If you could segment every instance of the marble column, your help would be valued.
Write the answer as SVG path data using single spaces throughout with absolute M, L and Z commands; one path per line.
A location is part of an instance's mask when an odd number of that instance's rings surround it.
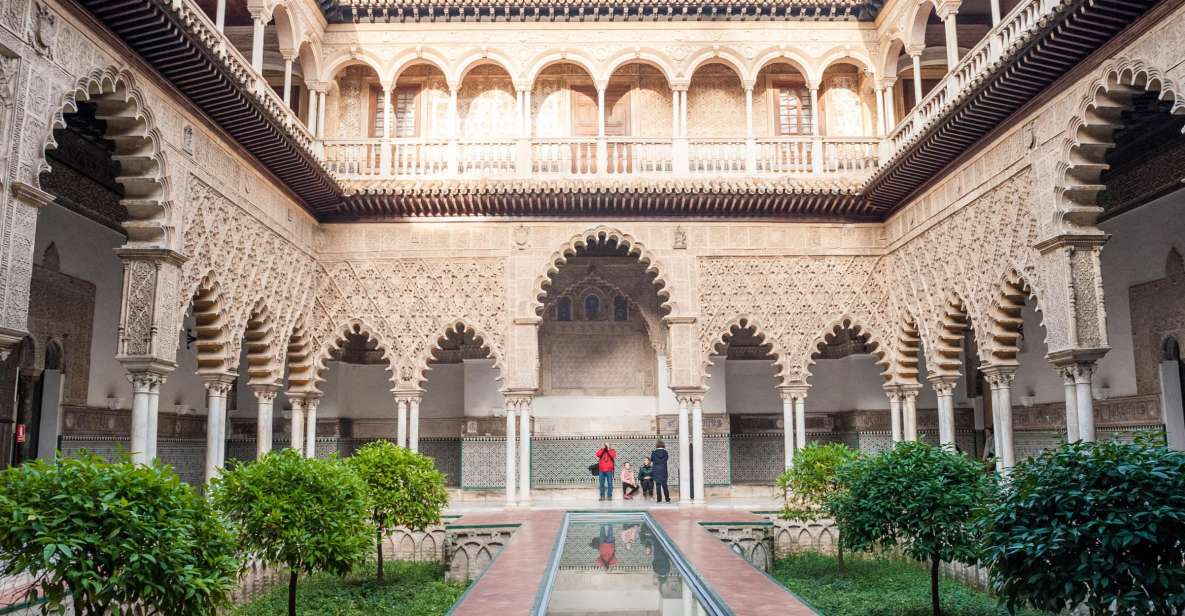
M 318 113 L 317 104 L 318 96 L 316 91 L 310 88 L 308 91 L 308 103 L 306 127 L 310 133 L 315 136 L 317 133 L 317 117 Z
M 251 64 L 257 75 L 262 75 L 263 67 L 264 41 L 265 29 L 266 23 L 262 15 L 253 15 L 253 31 Z
M 304 455 L 304 415 L 305 399 L 302 397 L 291 397 L 291 404 L 292 408 L 290 418 L 289 430 L 290 436 L 290 448 Z
M 514 504 L 516 500 L 517 477 L 516 470 L 516 423 L 517 411 L 516 404 L 508 401 L 506 405 L 505 474 L 505 485 L 506 503 L 509 507 Z
M 291 92 L 292 82 L 293 58 L 289 57 L 284 57 L 284 77 L 282 97 L 284 103 L 286 107 L 291 107 Z
M 396 444 L 401 447 L 408 448 L 408 436 L 407 432 L 408 416 L 408 400 L 404 398 L 396 398 L 397 414 L 396 437 Z
M 1074 379 L 1076 394 L 1076 409 L 1078 420 L 1078 427 L 1080 439 L 1087 442 L 1096 442 L 1096 431 L 1093 404 L 1092 379 L 1096 365 L 1092 362 L 1079 362 L 1074 365 Z
M 792 468 L 795 451 L 794 408 L 794 396 L 792 392 L 783 388 L 779 388 L 779 393 L 782 399 L 783 429 L 784 469 Z
M 678 396 L 678 428 L 679 457 L 678 461 L 679 475 L 679 502 L 690 502 L 690 495 L 692 490 L 690 433 L 689 416 L 690 399 L 685 396 Z
M 797 449 L 802 449 L 806 447 L 807 442 L 806 438 L 805 403 L 807 394 L 805 390 L 796 393 L 794 404 L 795 404 L 795 436 L 797 440 Z
M 215 22 L 216 28 L 219 32 L 223 32 L 225 27 L 226 4 L 226 0 L 216 0 Z
M 819 89 L 818 85 L 811 85 L 809 89 L 811 104 L 811 122 L 812 126 L 811 135 L 816 137 L 821 135 L 821 128 L 819 125 L 818 100 L 818 93 Z
M 450 175 L 456 175 L 461 172 L 459 139 L 460 135 L 460 127 L 458 105 L 458 94 L 459 84 L 449 84 L 449 98 L 447 110 L 448 148 L 448 171 Z
M 694 483 L 693 485 L 694 495 L 692 500 L 697 503 L 706 502 L 705 493 L 704 442 L 704 431 L 702 407 L 702 395 L 691 398 L 691 422 L 693 454 L 692 458 Z
M 226 374 L 202 375 L 207 394 L 207 443 L 205 461 L 205 480 L 207 484 L 217 476 L 224 464 L 224 460 L 226 433 L 226 419 L 227 397 L 234 381 L 234 375 Z
M 1015 456 L 1012 411 L 1011 389 L 1017 369 L 1013 366 L 990 366 L 984 370 L 987 379 L 993 390 L 993 423 L 997 449 L 996 455 L 1000 462 L 1001 470 L 1006 472 L 1015 465 Z
M 312 458 L 316 457 L 317 415 L 317 409 L 319 405 L 319 397 L 308 397 L 305 402 L 305 415 L 306 425 L 304 433 L 305 439 L 304 453 L 305 457 Z
M 954 392 L 956 386 L 958 382 L 958 376 L 939 376 L 930 378 L 931 384 L 937 395 L 938 401 L 939 442 L 943 446 L 955 446 Z
M 1077 409 L 1077 391 L 1075 381 L 1075 372 L 1073 366 L 1063 366 L 1058 369 L 1063 379 L 1064 391 L 1067 442 L 1074 442 L 1081 439 Z
M 892 440 L 894 444 L 901 442 L 903 438 L 902 405 L 902 396 L 899 388 L 895 385 L 885 387 L 886 392 L 889 402 L 890 421 Z
M 279 391 L 279 386 L 272 384 L 254 385 L 251 388 L 255 396 L 257 404 L 256 457 L 260 458 L 267 454 L 272 449 L 273 435 L 274 401 Z
M 133 392 L 132 403 L 132 416 L 130 440 L 129 447 L 132 461 L 137 464 L 144 464 L 150 462 L 147 455 L 148 425 L 148 418 L 152 384 L 154 383 L 157 377 L 151 373 L 141 373 L 137 374 L 129 374 L 128 378 L 132 385 Z
M 521 399 L 517 405 L 520 422 L 519 431 L 520 442 L 519 447 L 519 474 L 520 478 L 519 495 L 520 502 L 529 504 L 531 491 L 531 468 L 530 464 L 531 448 L 531 399 Z
M 597 94 L 597 138 L 596 153 L 597 173 L 604 174 L 608 172 L 608 155 L 606 135 L 606 92 L 607 84 L 598 84 L 596 88 Z
M 746 144 L 745 148 L 746 154 L 745 164 L 747 173 L 753 174 L 757 172 L 757 148 L 754 125 L 753 104 L 753 84 L 745 83 L 745 110 Z
M 327 92 L 326 90 L 322 90 L 317 93 L 318 99 L 317 111 L 318 113 L 316 131 L 316 137 L 320 139 L 324 138 L 325 132 L 326 100 Z
M 957 30 L 955 12 L 951 11 L 946 14 L 943 19 L 945 28 L 945 40 L 948 70 L 953 71 L 959 60 L 959 56 L 957 36 Z
M 910 385 L 902 386 L 901 392 L 902 400 L 902 408 L 903 438 L 907 441 L 918 441 L 916 400 L 920 389 L 920 385 Z
M 916 54 L 911 52 L 910 54 L 913 72 L 913 87 L 915 98 L 915 107 L 921 102 L 923 95 L 921 77 L 921 63 L 920 65 L 921 50 L 918 50 Z
M 157 448 L 159 436 L 159 412 L 160 390 L 166 378 L 163 374 L 150 385 L 149 397 L 148 420 L 145 445 L 145 456 L 148 464 L 157 459 Z
M 874 93 L 877 117 L 876 122 L 877 136 L 882 136 L 888 133 L 889 129 L 885 112 L 884 91 L 884 87 L 874 88 Z
M 419 433 L 420 397 L 409 398 L 408 439 L 408 446 L 411 451 L 419 453 Z
M 885 135 L 890 134 L 896 126 L 895 110 L 895 101 L 893 89 L 896 79 L 885 79 L 884 99 L 885 115 Z

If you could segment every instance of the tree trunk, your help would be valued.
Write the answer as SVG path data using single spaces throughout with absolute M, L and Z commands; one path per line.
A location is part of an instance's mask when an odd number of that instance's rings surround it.
M 939 591 L 940 563 L 941 561 L 937 555 L 932 555 L 931 560 L 931 590 L 932 610 L 933 616 L 941 616 L 941 611 Z
M 290 574 L 288 600 L 288 616 L 296 616 L 296 596 L 298 576 L 298 572 L 295 570 L 291 570 Z
M 838 571 L 842 574 L 845 570 L 842 543 L 837 540 L 837 563 Z
M 377 559 L 376 557 L 377 565 L 377 580 L 382 581 L 384 577 L 383 545 L 383 538 L 382 529 L 380 526 L 376 531 Z

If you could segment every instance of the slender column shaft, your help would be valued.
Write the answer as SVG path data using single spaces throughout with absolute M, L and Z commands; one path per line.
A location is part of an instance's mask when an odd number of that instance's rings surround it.
M 384 87 L 383 128 L 383 139 L 389 139 L 392 135 L 392 106 L 391 102 L 392 92 L 392 87 Z
M 956 22 L 955 13 L 948 13 L 944 20 L 948 71 L 953 70 L 958 63 L 959 57 Z
M 904 439 L 908 441 L 918 441 L 917 426 L 916 398 L 917 396 L 917 391 L 907 391 L 903 397 L 903 409 Z
M 311 399 L 306 402 L 305 413 L 306 424 L 305 433 L 305 457 L 312 458 L 316 457 L 317 415 L 317 409 L 319 401 L 315 399 Z
M 1081 440 L 1094 443 L 1096 436 L 1095 421 L 1093 407 L 1092 379 L 1094 370 L 1094 364 L 1086 363 L 1078 363 L 1075 367 L 1076 408 L 1078 419 L 1078 429 Z
M 1000 396 L 998 385 L 989 378 L 989 384 L 991 396 L 992 412 L 992 417 L 993 445 L 996 457 L 996 466 L 998 471 L 1003 472 L 1001 436 L 1001 429 Z
M 811 87 L 809 91 L 810 92 L 811 106 L 811 133 L 813 136 L 817 136 L 821 135 L 821 129 L 819 125 L 818 100 L 818 87 Z
M 676 138 L 680 137 L 680 120 L 681 116 L 680 111 L 680 90 L 672 90 L 672 107 L 671 132 L 672 138 Z
M 953 392 L 957 382 L 957 378 L 943 377 L 932 381 L 932 385 L 937 395 L 938 403 L 939 443 L 944 446 L 955 444 L 954 412 L 953 403 Z
M 694 398 L 691 403 L 691 421 L 693 456 L 694 502 L 702 502 L 706 501 L 704 492 L 705 486 L 704 451 L 704 436 L 702 406 L 702 401 L 698 398 Z
M 598 101 L 597 108 L 597 132 L 597 144 L 596 148 L 597 161 L 597 173 L 606 173 L 609 171 L 607 167 L 608 163 L 608 152 L 606 134 L 606 89 L 598 87 L 597 92 Z
M 133 388 L 131 439 L 129 447 L 131 454 L 132 461 L 137 464 L 147 463 L 148 418 L 151 392 L 151 375 L 137 374 L 128 376 Z
M 999 23 L 1001 19 L 1001 13 L 1000 0 L 990 0 L 990 7 L 992 23 L 993 27 Z
M 887 134 L 888 130 L 887 119 L 885 115 L 884 90 L 874 91 L 874 96 L 876 100 L 877 120 L 876 119 L 877 135 L 880 136 Z
M 327 92 L 323 91 L 318 92 L 318 102 L 317 109 L 318 115 L 316 128 L 317 130 L 316 136 L 319 138 L 323 138 L 325 133 L 326 98 Z
M 916 55 L 911 55 L 912 66 L 913 70 L 913 87 L 915 98 L 915 106 L 919 104 L 923 95 L 922 90 L 921 75 L 920 54 Z
M 531 490 L 531 468 L 530 464 L 531 446 L 530 407 L 530 401 L 524 401 L 519 404 L 519 414 L 520 424 L 519 469 L 520 481 L 519 494 L 521 502 L 529 502 Z
M 264 40 L 265 24 L 260 16 L 253 18 L 252 65 L 257 74 L 262 75 L 263 64 Z
M 753 90 L 750 86 L 745 89 L 746 135 L 746 140 L 755 139 L 753 109 Z
M 692 489 L 690 433 L 689 418 L 689 400 L 681 396 L 678 401 L 678 428 L 679 458 L 678 462 L 679 472 L 679 479 L 680 501 L 685 502 L 689 501 Z
M 1066 424 L 1067 442 L 1074 442 L 1081 439 L 1077 409 L 1077 392 L 1075 381 L 1074 371 L 1072 367 L 1059 369 L 1063 378 L 1064 390 Z
M 1014 373 L 1008 373 L 1001 376 L 998 388 L 999 420 L 998 438 L 999 446 L 998 454 L 1003 468 L 1006 472 L 1015 465 L 1015 454 L 1013 442 L 1013 431 L 1011 389 Z
M 516 471 L 516 411 L 513 404 L 507 404 L 506 415 L 505 488 L 507 506 L 513 504 L 516 499 L 517 476 Z
M 308 92 L 308 105 L 306 126 L 310 133 L 316 136 L 317 132 L 317 114 L 318 116 L 317 104 L 318 96 L 316 91 L 310 89 Z
M 783 394 L 782 398 L 783 408 L 783 429 L 784 437 L 783 441 L 784 453 L 784 468 L 788 469 L 792 467 L 795 450 L 794 409 L 794 404 L 793 397 L 787 394 Z
M 223 32 L 225 26 L 226 0 L 217 0 L 216 7 L 216 14 L 215 19 L 216 23 L 216 27 L 219 32 Z
M 419 422 L 420 408 L 419 410 L 420 400 L 414 397 L 410 402 L 409 421 L 408 431 L 409 437 L 409 448 L 414 452 L 419 452 Z
M 688 114 L 688 90 L 682 90 L 680 93 L 680 122 L 681 136 L 685 138 L 689 137 Z
M 531 90 L 523 90 L 523 106 L 524 136 L 528 138 L 532 137 L 532 120 L 531 97 Z
M 895 112 L 895 101 L 893 91 L 893 85 L 889 84 L 885 88 L 884 94 L 885 98 L 884 102 L 886 122 L 885 125 L 885 134 L 890 134 L 896 125 Z
M 231 383 L 223 380 L 212 380 L 205 383 L 207 391 L 207 441 L 205 479 L 207 483 L 216 477 L 224 462 L 226 399 Z
M 515 103 L 516 119 L 516 133 L 520 138 L 525 137 L 526 120 L 524 110 L 524 91 L 520 89 L 516 89 L 516 99 Z
M 276 389 L 268 387 L 261 387 L 254 390 L 257 402 L 257 458 L 260 458 L 268 453 L 272 448 L 273 430 L 274 400 L 276 396 Z
M 304 401 L 298 398 L 292 401 L 292 408 L 289 427 L 290 439 L 290 448 L 303 454 L 304 450 Z
M 448 168 L 450 175 L 455 175 L 461 172 L 460 157 L 460 149 L 458 141 L 460 133 L 460 123 L 458 115 L 458 87 L 450 87 L 448 107 L 447 109 L 448 117 L 447 123 L 449 136 L 448 157 Z
M 903 435 L 901 395 L 896 390 L 888 393 L 891 430 L 893 443 L 897 443 L 903 440 Z
M 293 60 L 289 58 L 284 58 L 284 77 L 282 98 L 286 107 L 291 107 L 291 98 L 292 76 Z
M 160 388 L 164 381 L 164 377 L 159 377 L 152 382 L 149 394 L 148 421 L 145 445 L 145 455 L 147 463 L 150 463 L 157 458 L 157 447 L 159 435 L 159 410 Z
M 797 442 L 797 449 L 802 449 L 806 447 L 805 402 L 806 397 L 805 394 L 799 394 L 795 399 L 795 435 Z
M 408 413 L 408 408 L 407 401 L 402 399 L 396 399 L 397 413 L 397 424 L 396 428 L 397 442 L 398 446 L 406 448 L 408 445 L 407 433 Z

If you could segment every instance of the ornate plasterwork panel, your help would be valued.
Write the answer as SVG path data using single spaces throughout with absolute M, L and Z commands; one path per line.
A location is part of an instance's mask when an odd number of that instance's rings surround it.
M 868 333 L 870 344 L 887 344 L 889 307 L 887 296 L 875 279 L 881 275 L 881 259 L 876 257 L 855 257 L 764 256 L 760 257 L 701 257 L 697 261 L 701 318 L 698 324 L 700 348 L 705 366 L 720 338 L 742 320 L 755 327 L 758 335 L 771 345 L 782 381 L 787 384 L 805 382 L 813 353 L 825 335 L 846 321 Z
M 305 313 L 310 301 L 317 272 L 314 257 L 243 211 L 233 202 L 201 179 L 191 176 L 188 182 L 189 207 L 186 211 L 183 250 L 188 259 L 182 266 L 182 283 L 177 306 L 178 324 L 198 289 L 216 284 L 220 293 L 226 327 L 226 358 L 228 367 L 237 367 L 248 318 L 262 306 L 271 315 L 275 367 L 282 366 L 288 338 Z
M 319 368 L 323 367 L 342 332 L 355 326 L 375 338 L 386 354 L 397 387 L 416 388 L 425 378 L 432 349 L 447 330 L 461 324 L 470 329 L 482 340 L 499 368 L 504 367 L 505 332 L 509 323 L 505 289 L 504 258 L 459 258 L 438 257 L 434 258 L 372 258 L 326 262 L 318 270 L 310 326 Z

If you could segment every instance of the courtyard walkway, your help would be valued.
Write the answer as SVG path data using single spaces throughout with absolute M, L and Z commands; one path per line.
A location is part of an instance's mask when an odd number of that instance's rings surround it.
M 710 507 L 649 506 L 618 502 L 612 503 L 585 503 L 569 508 L 575 510 L 637 510 L 645 507 L 705 581 L 737 616 L 812 616 L 815 612 L 770 578 L 740 557 L 701 526 L 703 522 L 751 522 L 765 519 L 731 503 L 720 502 Z M 556 507 L 494 510 L 487 505 L 483 510 L 464 512 L 464 508 L 454 508 L 452 513 L 461 513 L 462 517 L 451 522 L 463 524 L 521 524 L 505 548 L 489 568 L 474 584 L 453 612 L 454 616 L 525 616 L 531 614 L 564 518 L 565 509 Z

